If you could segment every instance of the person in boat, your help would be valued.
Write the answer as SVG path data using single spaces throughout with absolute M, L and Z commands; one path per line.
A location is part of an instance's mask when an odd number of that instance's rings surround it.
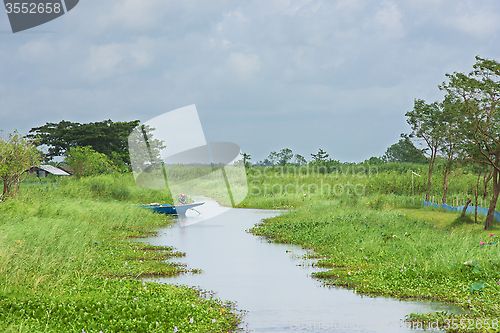
M 188 203 L 187 200 L 186 196 L 182 193 L 178 199 L 179 202 L 183 204 L 187 204 Z

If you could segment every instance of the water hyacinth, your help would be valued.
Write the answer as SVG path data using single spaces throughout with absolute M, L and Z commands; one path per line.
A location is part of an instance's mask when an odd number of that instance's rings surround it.
M 191 317 L 189 321 L 191 323 L 195 322 L 194 321 L 193 317 Z

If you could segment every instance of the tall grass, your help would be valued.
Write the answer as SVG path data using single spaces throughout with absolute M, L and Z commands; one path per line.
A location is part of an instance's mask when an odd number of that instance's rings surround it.
M 0 203 L 0 331 L 31 332 L 146 332 L 171 332 L 177 327 L 186 331 L 231 331 L 238 325 L 240 320 L 221 300 L 200 298 L 200 293 L 197 289 L 149 283 L 143 284 L 138 277 L 166 276 L 187 272 L 195 272 L 165 259 L 184 255 L 168 247 L 159 247 L 130 241 L 130 237 L 143 237 L 154 233 L 154 229 L 168 225 L 171 220 L 165 216 L 153 214 L 133 203 L 163 202 L 169 199 L 165 192 L 140 189 L 134 185 L 132 176 L 104 175 L 80 180 L 70 179 L 59 179 L 57 185 L 22 186 L 18 197 Z
M 416 170 L 422 177 L 413 176 L 413 190 L 411 170 L 395 170 L 381 171 L 374 167 L 369 168 L 362 165 L 352 165 L 325 173 L 322 169 L 307 167 L 253 167 L 248 170 L 248 196 L 240 205 L 241 207 L 276 208 L 285 208 L 284 206 L 299 206 L 312 200 L 344 200 L 348 197 L 361 198 L 375 198 L 381 196 L 391 197 L 390 201 L 405 204 L 413 203 L 413 193 L 417 205 L 421 204 L 427 190 L 427 169 Z M 477 175 L 464 168 L 458 168 L 452 173 L 448 186 L 447 201 L 451 206 L 458 197 L 460 205 L 467 198 L 474 199 L 476 188 Z M 431 177 L 432 183 L 430 194 L 434 201 L 440 203 L 443 195 L 442 182 L 443 182 L 441 170 L 436 170 Z M 490 196 L 485 199 L 480 199 L 484 206 L 488 207 Z M 489 184 L 487 192 L 491 194 L 491 184 Z M 500 201 L 496 207 L 500 208 Z

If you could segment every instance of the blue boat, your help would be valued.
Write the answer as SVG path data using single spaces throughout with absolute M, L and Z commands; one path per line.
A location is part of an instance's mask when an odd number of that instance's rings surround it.
M 195 203 L 183 205 L 175 205 L 177 206 L 171 205 L 150 205 L 152 204 L 147 205 L 143 205 L 140 207 L 150 208 L 153 212 L 158 213 L 164 214 L 185 215 L 187 210 L 204 204 L 204 202 L 200 202 L 202 203 Z

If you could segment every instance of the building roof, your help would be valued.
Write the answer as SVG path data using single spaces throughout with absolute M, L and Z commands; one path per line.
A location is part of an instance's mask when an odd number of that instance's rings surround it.
M 55 167 L 51 165 L 40 165 L 39 168 L 47 172 L 56 175 L 67 176 L 71 175 L 69 173 L 59 168 Z

